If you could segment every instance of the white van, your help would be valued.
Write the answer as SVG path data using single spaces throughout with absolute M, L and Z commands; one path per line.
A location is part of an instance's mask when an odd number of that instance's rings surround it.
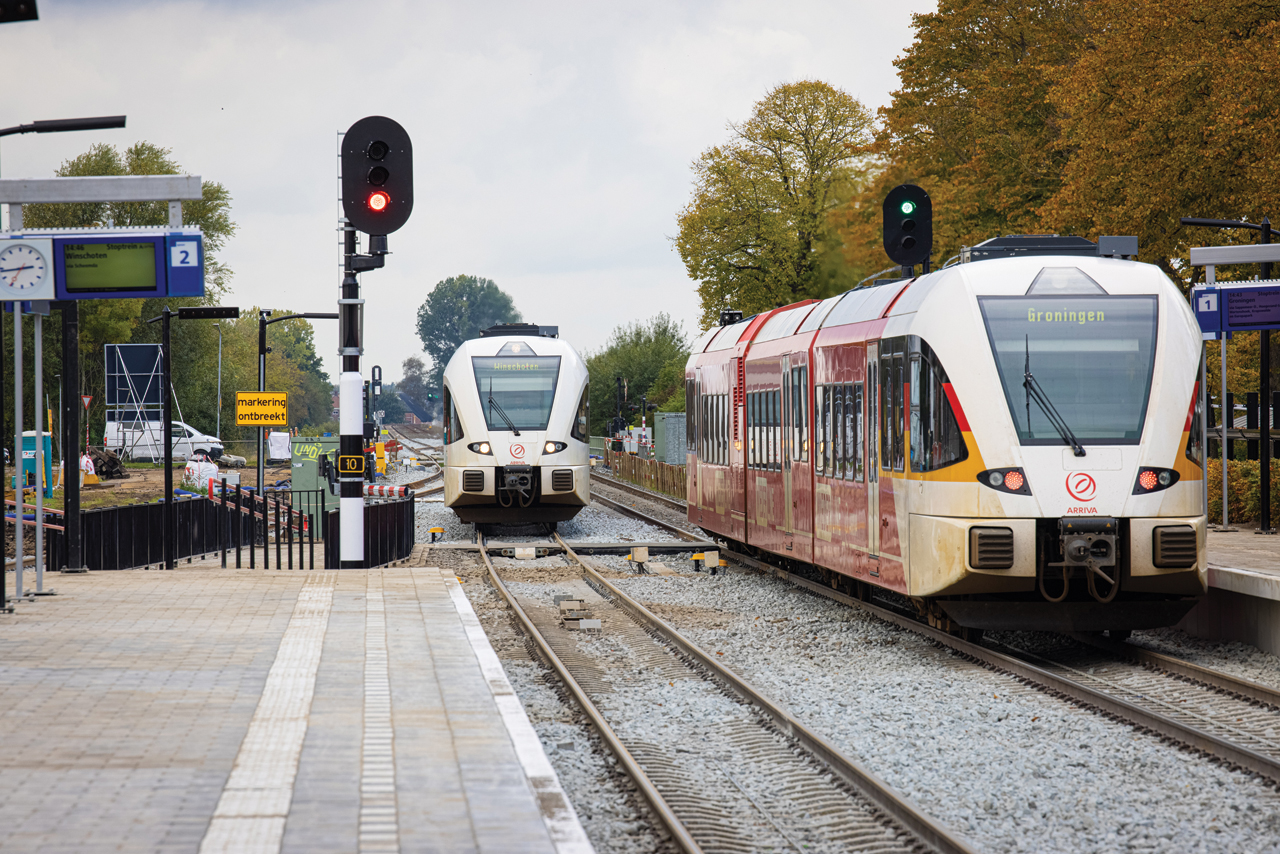
M 124 460 L 159 461 L 164 458 L 163 423 L 159 421 L 125 421 L 107 420 L 105 445 Z M 202 452 L 215 460 L 221 457 L 225 448 L 218 438 L 205 434 L 182 422 L 174 421 L 172 425 L 172 453 L 175 460 L 189 459 L 194 453 Z

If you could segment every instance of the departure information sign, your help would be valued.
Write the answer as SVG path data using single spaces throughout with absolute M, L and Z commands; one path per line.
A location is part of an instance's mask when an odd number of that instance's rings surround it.
M 1228 328 L 1237 329 L 1248 327 L 1263 327 L 1280 326 L 1280 288 L 1262 290 L 1253 288 L 1225 290 L 1226 302 L 1226 324 Z
M 1207 338 L 1216 338 L 1221 333 L 1280 329 L 1280 280 L 1255 281 L 1237 283 L 1220 283 L 1194 287 L 1192 295 L 1192 305 L 1202 332 Z
M 71 294 L 104 293 L 123 291 L 157 291 L 160 284 L 156 274 L 158 252 L 155 240 L 143 242 L 98 243 L 65 243 L 61 245 L 65 288 Z

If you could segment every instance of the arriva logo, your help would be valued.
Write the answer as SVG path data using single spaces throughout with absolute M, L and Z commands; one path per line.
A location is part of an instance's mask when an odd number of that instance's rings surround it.
M 509 451 L 512 457 L 516 459 L 520 459 L 524 457 L 525 449 L 522 444 L 513 444 L 509 446 Z
M 1066 488 L 1071 497 L 1082 502 L 1090 502 L 1096 497 L 1097 485 L 1095 480 L 1090 474 L 1082 472 L 1073 472 L 1066 477 Z

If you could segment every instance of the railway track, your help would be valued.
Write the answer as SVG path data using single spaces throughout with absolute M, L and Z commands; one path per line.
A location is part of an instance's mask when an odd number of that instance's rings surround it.
M 1013 647 L 972 643 L 930 627 L 898 609 L 856 599 L 766 561 L 724 549 L 723 555 L 823 596 L 869 612 L 886 621 L 924 635 L 932 641 L 990 669 L 1013 676 L 1024 683 L 1264 777 L 1280 784 L 1280 690 L 1127 644 L 1109 642 L 1094 638 L 1081 639 L 1087 646 L 1066 645 L 1040 654 Z M 603 497 L 603 505 L 682 536 L 684 531 L 625 502 Z M 610 480 L 607 486 L 644 499 L 652 497 L 649 492 Z
M 580 643 L 581 633 L 568 631 L 555 609 L 525 587 L 507 586 L 482 543 L 480 551 L 492 584 L 511 607 L 527 636 L 550 664 L 678 846 L 685 852 L 812 851 L 972 851 L 971 846 L 805 726 L 602 576 L 557 536 L 557 542 L 582 575 L 568 587 L 603 625 L 599 643 Z M 715 716 L 696 712 L 715 705 Z

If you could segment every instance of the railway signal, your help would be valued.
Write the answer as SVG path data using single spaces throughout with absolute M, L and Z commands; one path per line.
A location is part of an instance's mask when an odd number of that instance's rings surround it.
M 340 564 L 342 568 L 359 568 L 365 565 L 364 540 L 364 477 L 372 478 L 372 466 L 366 462 L 362 467 L 364 440 L 374 435 L 365 409 L 361 407 L 361 394 L 365 387 L 360 373 L 362 313 L 358 273 L 384 267 L 387 250 L 387 235 L 406 224 L 413 207 L 412 146 L 406 130 L 392 119 L 372 115 L 355 122 L 344 135 L 341 155 L 344 246 L 344 271 L 339 302 L 341 373 L 339 379 L 339 417 L 340 425 L 339 464 Z M 358 253 L 356 231 L 369 234 L 369 255 Z
M 342 198 L 344 214 L 356 230 L 373 235 L 387 235 L 401 228 L 409 218 L 413 205 L 412 145 L 408 134 L 400 124 L 386 117 L 370 116 L 355 122 L 343 137 L 341 160 L 342 172 Z
M 906 267 L 923 264 L 924 272 L 928 272 L 928 261 L 932 250 L 931 203 L 928 193 L 916 185 L 904 184 L 896 187 L 888 193 L 883 204 L 883 240 L 885 251 L 891 260 Z

